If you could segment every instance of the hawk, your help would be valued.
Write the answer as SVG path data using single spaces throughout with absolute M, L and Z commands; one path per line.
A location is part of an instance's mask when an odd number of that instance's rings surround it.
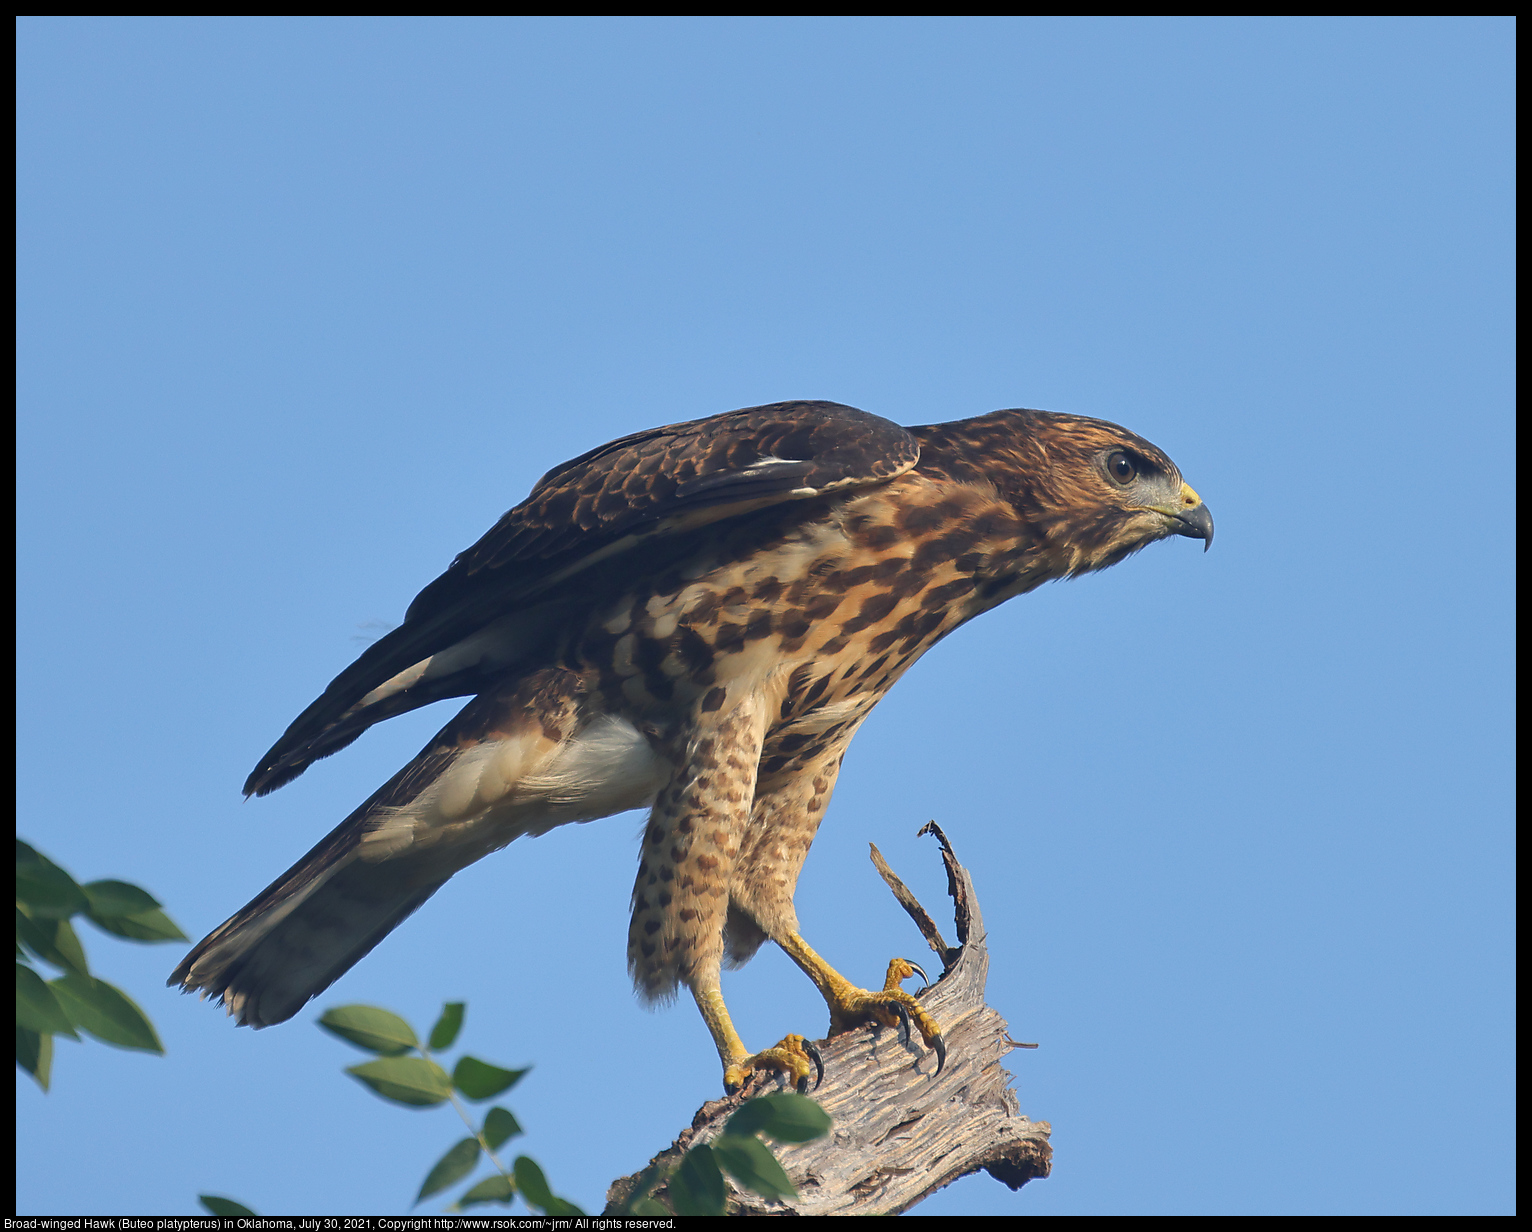
M 836 402 L 793 400 L 627 435 L 555 468 L 410 604 L 403 624 L 366 650 L 290 726 L 247 779 L 245 794 L 267 795 L 385 719 L 448 697 L 473 697 L 423 750 L 286 873 L 190 952 L 169 983 L 217 997 L 242 1026 L 282 1023 L 341 976 L 460 870 L 521 837 L 635 808 L 649 809 L 632 901 L 627 957 L 639 995 L 651 1001 L 689 988 L 717 1045 L 730 1089 L 756 1069 L 783 1071 L 802 1086 L 816 1053 L 797 1035 L 753 1055 L 734 1030 L 720 992 L 720 966 L 746 962 L 768 938 L 782 948 L 826 997 L 834 1030 L 870 1020 L 916 1027 L 942 1064 L 941 1028 L 900 985 L 914 965 L 895 958 L 882 989 L 861 990 L 830 967 L 799 934 L 792 893 L 852 738 L 875 704 L 926 650 L 973 617 L 1046 582 L 1106 568 L 1162 537 L 1214 538 L 1211 514 L 1160 448 L 1106 420 L 1020 409 L 912 429 Z

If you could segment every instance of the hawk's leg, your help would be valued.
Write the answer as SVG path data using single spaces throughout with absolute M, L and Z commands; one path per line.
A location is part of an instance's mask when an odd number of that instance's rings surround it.
M 731 880 L 749 818 L 765 724 L 764 705 L 753 695 L 731 708 L 696 709 L 686 730 L 676 735 L 665 752 L 673 768 L 670 779 L 657 795 L 645 832 L 634 890 L 628 949 L 629 966 L 640 994 L 651 1001 L 666 998 L 683 982 L 700 996 L 718 983 Z
M 675 772 L 657 797 L 646 831 L 634 894 L 628 961 L 641 995 L 654 1000 L 670 995 L 681 982 L 691 989 L 724 1063 L 726 1085 L 739 1086 L 752 1068 L 769 1068 L 786 1072 L 795 1085 L 804 1085 L 818 1054 L 798 1036 L 789 1036 L 774 1048 L 752 1056 L 743 1045 L 724 1006 L 719 981 L 731 881 L 749 817 L 765 724 L 765 709 L 754 696 L 731 708 L 698 709 L 689 728 L 667 751 Z
M 826 810 L 852 729 L 804 749 L 794 757 L 774 759 L 768 744 L 747 833 L 738 858 L 731 889 L 728 935 L 729 957 L 738 963 L 746 960 L 767 937 L 775 941 L 813 981 L 829 1007 L 831 1034 L 871 1021 L 908 1030 L 912 1023 L 937 1056 L 937 1073 L 945 1063 L 945 1043 L 936 1020 L 899 984 L 917 971 L 913 964 L 899 957 L 891 961 L 882 990 L 860 989 L 829 966 L 802 938 L 792 900 L 793 891 L 811 842 Z

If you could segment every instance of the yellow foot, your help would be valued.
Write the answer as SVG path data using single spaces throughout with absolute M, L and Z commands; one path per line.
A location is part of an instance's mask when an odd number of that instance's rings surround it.
M 857 988 L 842 979 L 826 982 L 830 985 L 823 990 L 830 1008 L 832 1034 L 870 1020 L 900 1028 L 901 1042 L 909 1042 L 912 1021 L 920 1033 L 924 1042 L 937 1056 L 936 1074 L 940 1074 L 945 1064 L 946 1044 L 938 1024 L 913 995 L 902 990 L 900 983 L 918 973 L 929 985 L 925 972 L 908 959 L 896 958 L 890 962 L 883 990 L 874 992 Z
M 824 1069 L 823 1058 L 815 1044 L 799 1035 L 790 1034 L 775 1046 L 726 1067 L 724 1077 L 725 1088 L 732 1092 L 744 1085 L 753 1070 L 767 1069 L 785 1073 L 799 1092 L 806 1092 L 811 1068 L 816 1075 L 814 1086 L 816 1090 L 823 1077 Z

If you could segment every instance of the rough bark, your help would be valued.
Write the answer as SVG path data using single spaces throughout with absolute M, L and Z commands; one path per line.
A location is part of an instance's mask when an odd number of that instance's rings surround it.
M 901 1213 L 951 1182 L 982 1169 L 1012 1189 L 1050 1173 L 1049 1125 L 1022 1116 L 1004 1060 L 1016 1046 L 1002 1017 L 984 1001 L 989 959 L 983 920 L 969 874 L 955 859 L 944 833 L 932 822 L 921 833 L 933 833 L 940 842 L 954 904 L 958 944 L 949 948 L 931 918 L 873 848 L 873 860 L 942 963 L 943 976 L 919 998 L 941 1025 L 948 1047 L 946 1064 L 938 1076 L 935 1055 L 922 1045 L 918 1031 L 905 1043 L 897 1030 L 872 1024 L 818 1042 L 826 1064 L 823 1082 L 812 1094 L 834 1118 L 830 1135 L 807 1144 L 772 1146 L 800 1194 L 798 1200 L 769 1201 L 729 1184 L 730 1210 L 741 1214 L 861 1215 Z M 704 1104 L 689 1127 L 642 1172 L 615 1181 L 608 1192 L 608 1213 L 615 1212 L 641 1183 L 647 1188 L 655 1176 L 668 1173 L 690 1146 L 715 1138 L 743 1099 L 781 1087 L 781 1079 L 762 1074 L 737 1095 Z M 668 1208 L 667 1190 L 663 1183 L 652 1195 Z

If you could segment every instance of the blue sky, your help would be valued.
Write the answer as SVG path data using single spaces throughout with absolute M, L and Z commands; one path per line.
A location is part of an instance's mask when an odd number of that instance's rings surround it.
M 268 800 L 240 801 L 253 761 L 340 668 L 551 465 L 635 429 L 785 398 L 830 398 L 911 424 L 1023 405 L 1118 420 L 1169 452 L 1218 518 L 1215 550 L 1174 539 L 1106 573 L 1016 599 L 939 645 L 884 701 L 857 738 L 796 896 L 806 936 L 846 974 L 868 981 L 920 942 L 866 860 L 871 840 L 933 907 L 945 884 L 921 823 L 937 817 L 976 876 L 994 952 L 989 999 L 1038 1050 L 1012 1056 L 1021 1109 L 1054 1125 L 1055 1175 L 1015 1193 L 973 1176 L 919 1207 L 919 1214 L 1503 1214 L 1512 1211 L 1512 37 L 1510 19 L 89 19 L 20 21 L 19 831 L 78 876 L 144 883 L 194 937 L 235 911 L 394 771 L 451 712 L 442 705 L 389 723 Z M 468 1050 L 532 1072 L 509 1100 L 556 1189 L 591 1209 L 719 1091 L 716 1054 L 689 1003 L 649 1013 L 631 995 L 623 954 L 639 817 L 627 815 L 521 842 L 462 875 L 300 1017 L 258 1034 L 162 987 L 181 950 L 86 938 L 95 966 L 133 992 L 163 1033 L 165 1058 L 61 1043 L 50 1095 L 18 1077 L 20 1213 L 194 1213 L 197 1191 L 227 1193 L 265 1213 L 402 1213 L 431 1162 L 458 1136 L 451 1114 L 387 1108 L 340 1073 L 356 1055 L 310 1025 L 325 1005 L 378 1002 L 428 1026 L 443 1000 L 468 1000 Z M 823 1002 L 780 954 L 766 953 L 724 985 L 747 1043 L 824 1030 Z

